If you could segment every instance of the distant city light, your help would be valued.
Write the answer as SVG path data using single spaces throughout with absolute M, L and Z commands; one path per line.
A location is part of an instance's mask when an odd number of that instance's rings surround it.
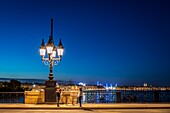
M 84 86 L 86 86 L 86 84 L 81 82 L 80 81 L 79 85 Z
M 34 87 L 37 85 L 33 84 L 33 88 Z
M 108 83 L 107 83 L 104 85 L 98 81 L 96 83 L 97 86 L 102 86 L 107 90 L 115 90 L 118 85 L 117 82 L 115 85 Z
M 99 86 L 99 81 L 97 81 L 97 86 Z
M 109 89 L 107 82 L 106 84 L 106 89 Z
M 146 83 L 145 82 L 143 86 L 146 87 L 149 85 Z
M 115 88 L 117 87 L 112 87 L 113 90 L 117 89 Z

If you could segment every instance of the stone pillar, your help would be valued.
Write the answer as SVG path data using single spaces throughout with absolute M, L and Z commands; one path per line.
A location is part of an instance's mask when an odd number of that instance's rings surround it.
M 46 84 L 45 93 L 45 102 L 56 102 L 56 81 L 52 80 L 47 80 L 45 84 Z
M 116 103 L 120 103 L 121 101 L 121 92 L 116 92 Z
M 156 91 L 154 93 L 154 102 L 159 102 L 159 93 L 160 92 Z

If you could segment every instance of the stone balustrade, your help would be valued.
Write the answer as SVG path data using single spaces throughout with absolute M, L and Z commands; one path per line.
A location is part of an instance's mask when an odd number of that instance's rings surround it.
M 61 100 L 60 98 L 60 103 L 67 104 L 76 104 L 77 102 L 77 96 L 78 92 L 76 91 L 62 91 Z
M 35 104 L 44 103 L 45 101 L 45 94 L 44 96 L 45 92 L 43 91 L 26 91 L 24 92 L 25 98 L 25 104 Z
M 38 104 L 45 103 L 45 91 L 26 91 L 24 92 L 25 98 L 25 104 Z M 76 91 L 62 91 L 60 101 L 60 103 L 65 104 L 76 104 L 77 102 L 77 96 L 78 92 Z

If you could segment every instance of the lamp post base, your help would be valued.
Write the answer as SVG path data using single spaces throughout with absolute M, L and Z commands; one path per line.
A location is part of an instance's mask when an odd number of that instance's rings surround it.
M 45 102 L 56 102 L 56 81 L 52 80 L 48 80 L 44 83 L 46 84 L 45 93 Z

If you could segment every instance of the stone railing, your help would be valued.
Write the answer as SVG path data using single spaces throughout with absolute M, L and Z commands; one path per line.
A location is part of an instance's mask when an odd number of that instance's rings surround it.
M 60 98 L 60 103 L 71 104 L 76 104 L 77 102 L 77 96 L 78 92 L 76 91 L 62 91 L 61 100 Z
M 162 103 L 170 103 L 170 90 L 164 91 L 137 91 L 131 90 L 126 91 L 110 90 L 99 90 L 93 91 L 95 90 L 90 91 L 84 91 L 83 102 L 86 103 L 153 103 L 157 102 Z
M 169 90 L 165 91 L 127 91 L 109 90 L 90 90 L 86 91 L 83 91 L 84 96 L 82 101 L 85 103 L 153 103 L 157 102 L 162 103 L 170 103 L 170 92 Z M 45 95 L 44 91 L 27 91 L 23 92 L 0 92 L 0 103 L 23 103 L 30 104 L 45 103 Z M 62 91 L 62 94 L 60 99 L 60 103 L 67 104 L 73 104 L 77 103 L 77 91 Z
M 25 91 L 25 104 L 36 104 L 45 103 L 45 92 L 43 91 Z M 67 104 L 76 104 L 77 102 L 77 91 L 62 91 L 60 99 L 60 103 Z
M 45 95 L 44 91 L 26 91 L 24 92 L 25 98 L 25 104 L 35 104 L 40 103 L 38 104 L 43 103 L 45 102 L 45 98 L 44 93 Z

